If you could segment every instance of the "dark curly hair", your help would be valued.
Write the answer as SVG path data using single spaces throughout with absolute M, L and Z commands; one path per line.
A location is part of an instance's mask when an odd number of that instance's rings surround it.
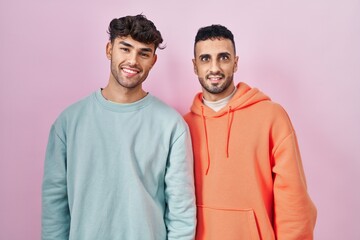
M 232 42 L 234 49 L 236 55 L 236 50 L 235 46 L 234 37 L 231 31 L 229 30 L 224 26 L 216 24 L 214 24 L 209 26 L 203 27 L 199 29 L 195 38 L 194 49 L 194 54 L 195 52 L 195 47 L 196 43 L 200 41 L 204 41 L 210 39 L 228 39 Z
M 145 15 L 140 14 L 135 16 L 127 16 L 113 19 L 110 23 L 108 28 L 109 40 L 113 43 L 116 38 L 119 37 L 131 36 L 135 40 L 147 44 L 155 44 L 155 50 L 158 48 L 164 50 L 165 46 L 161 46 L 163 39 L 160 32 L 157 29 L 153 22 L 147 19 Z

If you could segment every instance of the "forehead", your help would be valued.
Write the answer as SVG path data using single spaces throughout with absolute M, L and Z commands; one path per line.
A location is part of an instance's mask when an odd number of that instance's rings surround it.
M 216 39 L 210 39 L 203 41 L 198 41 L 195 46 L 195 54 L 198 55 L 208 54 L 212 55 L 216 55 L 220 53 L 228 52 L 230 54 L 234 54 L 234 47 L 231 41 L 232 40 L 220 38 L 222 39 L 220 39 L 214 38 Z
M 140 42 L 134 39 L 130 36 L 129 35 L 127 36 L 121 37 L 117 37 L 114 42 L 115 47 L 116 46 L 119 45 L 126 45 L 129 47 L 131 47 L 137 49 L 147 49 L 151 48 L 154 53 L 155 44 L 153 43 L 148 44 L 146 43 Z

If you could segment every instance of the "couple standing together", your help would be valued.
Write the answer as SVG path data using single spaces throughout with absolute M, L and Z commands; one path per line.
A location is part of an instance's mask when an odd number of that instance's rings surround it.
M 42 239 L 91 240 L 176 240 L 244 240 L 251 239 L 274 240 L 303 240 L 312 239 L 316 218 L 316 210 L 307 192 L 306 182 L 294 129 L 285 110 L 260 91 L 241 82 L 235 85 L 233 78 L 238 62 L 233 34 L 223 25 L 212 25 L 200 28 L 195 38 L 193 66 L 203 91 L 196 95 L 190 112 L 183 117 L 177 112 L 143 89 L 142 85 L 157 60 L 156 49 L 163 49 L 161 35 L 154 24 L 142 14 L 113 19 L 108 27 L 109 39 L 106 48 L 106 54 L 111 66 L 108 85 L 64 110 L 51 127 L 46 153 L 42 191 Z

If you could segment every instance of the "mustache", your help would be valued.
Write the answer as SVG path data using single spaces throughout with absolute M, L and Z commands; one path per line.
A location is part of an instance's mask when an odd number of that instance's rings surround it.
M 210 76 L 214 76 L 223 78 L 226 76 L 222 73 L 218 72 L 219 73 L 210 73 L 205 76 L 206 79 L 210 78 Z
M 140 66 L 138 65 L 140 64 L 134 63 L 136 64 L 122 63 L 124 64 L 120 64 L 119 67 L 120 68 L 126 67 L 136 69 L 140 71 L 142 70 Z

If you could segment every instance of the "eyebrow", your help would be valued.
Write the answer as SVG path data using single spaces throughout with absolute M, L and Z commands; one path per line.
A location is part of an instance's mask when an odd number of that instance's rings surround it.
M 232 55 L 228 52 L 222 52 L 217 55 L 219 56 L 230 56 Z
M 134 48 L 134 46 L 130 44 L 129 43 L 124 41 L 120 41 L 119 44 L 121 44 L 125 46 L 130 48 Z M 152 48 L 141 48 L 141 51 L 146 52 L 153 52 Z
M 200 56 L 199 54 L 199 59 L 203 58 L 207 57 L 205 58 L 210 58 L 210 54 L 201 54 Z
M 230 56 L 232 55 L 228 52 L 221 52 L 216 55 L 218 56 Z M 204 58 L 205 57 L 209 58 L 212 56 L 209 54 L 203 54 L 199 55 L 199 58 Z

